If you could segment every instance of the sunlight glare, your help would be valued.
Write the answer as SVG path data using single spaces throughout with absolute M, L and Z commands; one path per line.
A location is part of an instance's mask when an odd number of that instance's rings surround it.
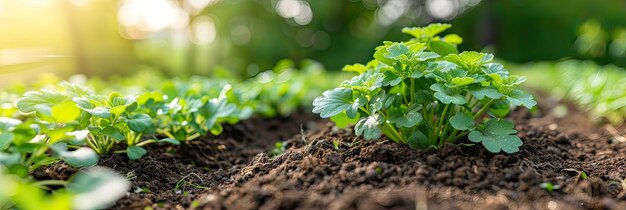
M 217 34 L 216 27 L 213 20 L 207 16 L 200 16 L 194 20 L 191 26 L 190 40 L 194 43 L 200 45 L 207 45 L 212 43 L 217 38 Z
M 299 0 L 279 0 L 276 6 L 276 10 L 278 14 L 282 17 L 287 19 L 292 18 L 297 24 L 301 25 L 305 25 L 309 24 L 312 20 L 313 16 L 313 12 L 308 2 Z
M 178 20 L 181 15 L 178 6 L 173 2 L 169 0 L 126 0 L 121 3 L 118 15 L 118 19 L 121 25 L 129 31 L 138 31 L 150 33 L 160 31 L 172 26 L 177 25 Z M 143 38 L 141 37 L 130 37 L 133 38 Z
M 426 6 L 429 13 L 432 17 L 442 19 L 450 19 L 454 17 L 458 11 L 458 6 L 455 4 L 456 2 L 452 0 L 429 0 L 426 2 Z

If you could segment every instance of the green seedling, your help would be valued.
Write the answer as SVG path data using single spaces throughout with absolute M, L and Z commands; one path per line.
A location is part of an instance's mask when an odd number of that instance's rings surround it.
M 333 141 L 333 147 L 337 150 L 338 150 L 341 142 L 339 141 L 341 140 L 336 139 L 334 140 Z
M 554 192 L 552 191 L 557 190 L 561 188 L 561 186 L 559 185 L 555 185 L 550 182 L 545 182 L 540 184 L 540 187 L 550 192 Z
M 531 109 L 536 104 L 532 96 L 517 88 L 526 78 L 510 74 L 502 65 L 493 62 L 493 55 L 470 51 L 458 53 L 456 46 L 462 41 L 457 35 L 436 36 L 451 26 L 447 24 L 432 24 L 423 28 L 405 28 L 403 32 L 413 35 L 414 39 L 404 42 L 386 42 L 375 49 L 374 59 L 365 65 L 357 64 L 344 67 L 345 71 L 356 72 L 357 76 L 345 81 L 337 88 L 325 91 L 322 96 L 315 99 L 313 112 L 319 114 L 323 118 L 331 118 L 338 126 L 355 125 L 355 134 L 367 140 L 379 139 L 383 135 L 395 142 L 406 144 L 416 148 L 438 148 L 447 143 L 454 143 L 467 136 L 471 142 L 480 143 L 489 151 L 495 153 L 503 151 L 507 153 L 517 152 L 523 143 L 516 135 L 513 123 L 503 119 L 509 112 L 512 106 L 524 106 Z
M 231 85 L 224 83 L 215 84 L 211 83 L 205 85 L 213 85 L 222 89 L 209 88 L 205 89 L 203 88 L 197 89 L 187 84 L 175 84 L 172 82 L 166 82 L 162 88 L 162 92 L 151 92 L 145 93 L 137 99 L 142 108 L 142 112 L 146 113 L 157 120 L 157 133 L 167 137 L 156 141 L 176 144 L 193 140 L 208 134 L 219 135 L 223 130 L 222 123 L 236 123 L 240 120 L 250 117 L 252 111 L 244 107 L 237 106 L 238 104 L 232 102 L 235 92 Z M 197 84 L 201 87 L 204 87 L 202 83 L 191 83 Z
M 118 93 L 113 93 L 106 97 L 94 94 L 91 90 L 63 81 L 59 86 L 65 91 L 51 91 L 45 90 L 28 92 L 16 102 L 17 108 L 23 113 L 33 113 L 40 124 L 49 125 L 48 127 L 54 135 L 46 135 L 52 138 L 71 131 L 89 131 L 84 142 L 98 154 L 106 154 L 118 142 L 126 142 L 127 150 L 117 152 L 127 153 L 130 159 L 137 159 L 145 155 L 146 151 L 140 147 L 150 142 L 142 142 L 142 135 L 153 133 L 155 129 L 151 117 L 146 114 L 137 112 L 138 106 L 135 96 L 123 96 Z
M 285 152 L 286 148 L 286 143 L 284 142 L 278 141 L 280 142 L 276 142 L 273 149 L 272 148 L 271 153 L 272 157 L 277 157 L 281 155 Z

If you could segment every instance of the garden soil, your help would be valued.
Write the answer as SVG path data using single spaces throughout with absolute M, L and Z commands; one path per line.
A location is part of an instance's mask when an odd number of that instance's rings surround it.
M 460 145 L 446 145 L 440 150 L 417 150 L 385 140 L 367 141 L 354 137 L 351 130 L 334 128 L 332 122 L 301 114 L 287 118 L 251 119 L 236 125 L 225 126 L 224 134 L 205 138 L 185 145 L 171 147 L 155 145 L 149 148 L 148 156 L 136 161 L 128 160 L 124 154 L 103 157 L 99 164 L 116 170 L 130 179 L 132 188 L 128 195 L 113 205 L 113 209 L 332 209 L 562 209 L 609 209 L 626 210 L 626 144 L 621 136 L 626 136 L 625 127 L 598 126 L 576 107 L 553 100 L 540 100 L 539 109 L 532 112 L 522 109 L 515 110 L 511 117 L 524 144 L 516 154 L 492 154 L 480 146 L 469 146 L 467 141 Z M 34 177 L 64 179 L 77 171 L 62 164 L 57 164 L 35 172 Z M 285 152 L 275 156 L 270 152 L 278 141 L 285 142 Z

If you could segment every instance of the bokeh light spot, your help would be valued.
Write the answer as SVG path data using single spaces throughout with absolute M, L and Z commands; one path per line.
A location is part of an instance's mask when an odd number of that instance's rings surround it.
M 234 43 L 238 45 L 245 45 L 249 43 L 251 39 L 251 33 L 249 28 L 245 25 L 236 25 L 238 26 L 234 27 L 231 33 L 231 38 L 233 42 Z
M 426 6 L 429 13 L 432 17 L 440 19 L 450 19 L 454 17 L 459 9 L 458 6 L 454 0 L 429 0 L 426 2 Z
M 276 6 L 276 10 L 278 14 L 282 17 L 287 19 L 292 18 L 297 24 L 301 25 L 305 25 L 309 24 L 312 20 L 313 16 L 313 12 L 308 2 L 300 0 L 279 0 Z
M 206 16 L 200 16 L 193 20 L 191 27 L 190 40 L 194 43 L 200 45 L 207 45 L 211 43 L 216 40 L 217 36 L 216 26 L 215 26 L 214 22 L 210 17 Z

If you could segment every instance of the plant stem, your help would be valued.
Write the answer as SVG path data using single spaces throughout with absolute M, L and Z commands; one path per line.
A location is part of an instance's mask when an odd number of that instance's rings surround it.
M 151 140 L 148 140 L 141 142 L 135 145 L 141 147 L 148 144 L 154 143 L 157 141 L 153 139 L 149 139 Z
M 67 186 L 68 184 L 68 182 L 64 180 L 41 180 L 43 181 L 38 181 L 33 183 L 33 185 L 38 187 L 45 186 L 54 185 Z
M 448 111 L 450 107 L 450 104 L 446 104 L 442 113 L 442 114 L 438 120 L 437 124 L 436 125 L 436 134 L 439 134 L 440 130 L 441 132 L 440 126 L 442 126 L 443 122 L 446 117 Z
M 406 140 L 398 133 L 396 129 L 391 126 L 391 125 L 387 123 L 383 123 L 383 125 L 381 128 L 382 131 L 383 129 L 383 133 L 388 134 L 387 136 L 392 140 L 395 142 L 400 143 L 406 143 Z
M 177 139 L 168 131 L 164 131 L 166 132 L 162 132 L 165 136 L 172 139 Z
M 445 143 L 445 139 L 448 137 L 447 134 L 447 133 L 450 128 L 450 126 L 448 122 L 447 121 L 442 123 L 441 124 L 442 128 L 441 128 L 442 130 L 439 135 L 440 139 L 439 140 L 439 146 L 441 146 Z M 450 119 L 448 115 L 450 115 L 455 112 L 454 111 L 456 107 L 456 105 L 452 105 L 448 112 L 449 113 L 444 113 L 444 115 L 442 115 L 442 119 L 446 120 Z
M 415 103 L 416 99 L 415 92 L 415 86 L 414 88 L 415 84 L 413 83 L 415 83 L 414 79 L 411 78 L 410 81 L 410 90 L 411 102 L 414 103 Z
M 26 162 L 27 167 L 28 166 L 32 165 L 35 159 L 43 154 L 48 150 L 48 146 L 47 145 L 39 149 L 35 152 L 31 154 L 31 155 Z
M 406 90 L 407 86 L 403 80 L 402 83 L 402 94 L 401 94 L 403 97 L 405 104 L 409 104 L 409 99 L 407 98 L 405 92 L 406 94 Z
M 370 112 L 366 109 L 362 107 L 359 107 L 360 110 L 364 111 L 367 115 L 371 115 Z
M 453 143 L 455 142 L 462 137 L 468 135 L 470 131 L 465 131 L 461 133 L 456 136 L 453 137 L 451 136 L 453 135 L 449 136 L 453 138 L 451 138 L 449 139 L 448 142 Z
M 486 103 L 473 117 L 475 119 L 476 119 L 481 116 L 484 112 L 486 112 L 490 105 L 494 103 L 495 101 L 495 99 L 492 99 Z
M 459 130 L 455 130 L 446 138 L 446 142 L 452 142 L 450 141 L 456 137 L 455 135 L 459 132 Z
M 201 136 L 201 134 L 199 133 L 195 133 L 191 135 L 184 139 L 187 141 L 189 141 L 197 138 Z M 176 138 L 171 138 L 174 139 Z

